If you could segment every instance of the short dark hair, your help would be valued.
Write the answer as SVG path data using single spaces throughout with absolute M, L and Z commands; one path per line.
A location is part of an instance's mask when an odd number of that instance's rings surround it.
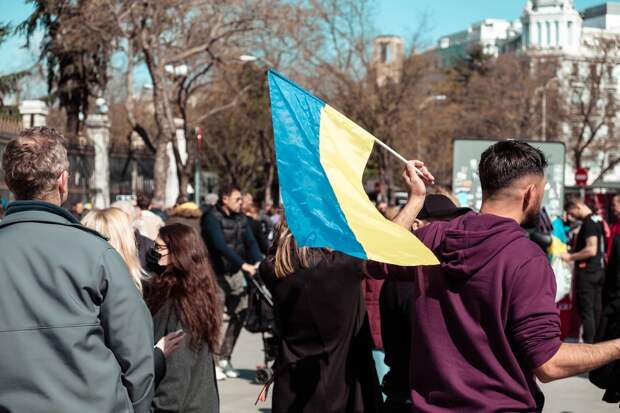
M 220 202 L 221 202 L 224 196 L 230 196 L 234 191 L 238 191 L 241 192 L 241 190 L 237 185 L 233 184 L 223 184 L 219 186 L 218 197 Z
M 62 172 L 69 169 L 69 162 L 63 136 L 54 129 L 46 127 L 34 127 L 22 131 L 17 138 L 12 139 L 6 146 L 2 159 L 2 166 L 5 176 L 5 180 L 8 187 L 15 195 L 17 199 L 26 200 L 43 198 L 53 191 L 59 176 Z
M 581 206 L 585 206 L 591 210 L 596 212 L 597 208 L 596 203 L 592 200 L 583 200 L 578 197 L 572 196 L 567 198 L 564 205 L 564 210 L 567 211 L 570 209 L 576 208 Z
M 545 156 L 542 151 L 532 146 L 526 142 L 517 140 L 499 141 L 484 151 L 481 157 L 478 171 L 482 189 L 484 195 L 488 196 L 508 187 L 516 180 L 528 175 L 544 175 L 544 170 L 548 164 Z
M 585 205 L 580 199 L 571 197 L 567 199 L 564 205 L 564 210 L 567 211 L 574 208 L 579 207 L 579 205 L 583 204 Z
M 150 207 L 152 200 L 152 196 L 144 192 L 141 192 L 137 194 L 136 205 L 142 210 L 146 210 Z

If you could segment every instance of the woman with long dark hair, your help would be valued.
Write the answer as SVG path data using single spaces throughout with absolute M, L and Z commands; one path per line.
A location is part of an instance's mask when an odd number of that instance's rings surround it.
M 219 396 L 215 378 L 213 352 L 217 349 L 221 322 L 221 312 L 217 296 L 217 286 L 204 243 L 195 229 L 183 224 L 173 224 L 161 227 L 153 249 L 150 253 L 151 268 L 156 274 L 151 278 L 148 288 L 148 305 L 153 315 L 155 339 L 182 328 L 186 334 L 186 339 L 181 348 L 168 359 L 167 373 L 162 382 L 155 392 L 153 402 L 154 412 L 198 412 L 219 413 Z
M 379 412 L 382 402 L 372 354 L 373 345 L 361 291 L 362 261 L 328 249 L 299 247 L 284 219 L 280 222 L 274 244 L 275 251 L 260 265 L 260 275 L 273 295 L 277 321 L 281 337 L 278 356 L 275 364 L 274 387 L 272 411 L 276 413 L 366 413 Z

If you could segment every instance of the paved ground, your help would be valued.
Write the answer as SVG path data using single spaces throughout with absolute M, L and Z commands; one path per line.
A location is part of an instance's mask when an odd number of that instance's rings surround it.
M 253 383 L 256 365 L 262 363 L 262 346 L 259 334 L 250 334 L 244 331 L 235 350 L 232 361 L 234 366 L 239 369 L 242 375 L 239 379 L 230 379 L 220 382 L 221 413 L 271 412 L 271 399 L 254 407 L 254 402 L 262 386 Z M 541 386 L 546 396 L 546 404 L 545 413 L 617 413 L 619 409 L 616 405 L 608 404 L 601 401 L 602 392 L 589 383 L 587 379 L 582 377 L 576 377 Z

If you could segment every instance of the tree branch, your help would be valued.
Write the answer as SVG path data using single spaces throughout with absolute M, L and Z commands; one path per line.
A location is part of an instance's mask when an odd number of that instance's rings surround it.
M 224 111 L 233 107 L 236 106 L 239 100 L 244 93 L 252 87 L 248 85 L 241 90 L 233 99 L 232 101 L 225 105 L 212 109 L 200 117 L 194 122 L 200 123 L 220 112 Z

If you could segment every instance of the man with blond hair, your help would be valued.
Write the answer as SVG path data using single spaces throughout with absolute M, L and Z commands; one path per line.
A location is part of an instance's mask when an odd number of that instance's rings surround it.
M 153 334 L 151 317 L 121 257 L 101 235 L 80 225 L 73 215 L 59 206 L 67 199 L 69 184 L 69 164 L 62 135 L 45 126 L 25 130 L 7 144 L 1 161 L 6 183 L 17 200 L 8 206 L 5 219 L 0 223 L 0 336 L 0 410 L 18 412 L 149 412 L 153 389 Z

